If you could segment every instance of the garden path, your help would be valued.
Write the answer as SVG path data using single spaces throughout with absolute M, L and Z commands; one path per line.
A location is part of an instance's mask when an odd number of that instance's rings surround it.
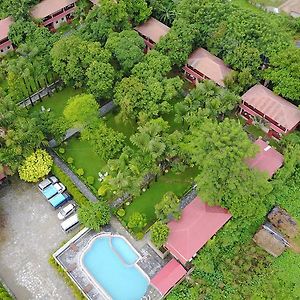
M 63 161 L 62 159 L 58 157 L 58 156 L 52 149 L 48 148 L 47 150 L 52 157 L 55 163 L 65 172 L 80 191 L 89 201 L 96 202 L 99 200 L 97 198 L 88 188 L 70 169 Z

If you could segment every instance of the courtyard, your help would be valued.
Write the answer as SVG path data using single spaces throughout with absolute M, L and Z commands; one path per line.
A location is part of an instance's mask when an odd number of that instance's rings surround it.
M 57 211 L 52 210 L 50 206 L 46 201 L 38 190 L 37 186 L 25 183 L 13 177 L 11 185 L 0 190 L 0 205 L 4 213 L 4 226 L 1 230 L 0 243 L 0 276 L 7 284 L 15 295 L 18 300 L 38 299 L 49 300 L 69 300 L 74 299 L 71 292 L 66 284 L 48 262 L 50 256 L 62 243 L 70 238 L 70 235 L 66 235 L 60 228 L 60 223 L 57 217 Z

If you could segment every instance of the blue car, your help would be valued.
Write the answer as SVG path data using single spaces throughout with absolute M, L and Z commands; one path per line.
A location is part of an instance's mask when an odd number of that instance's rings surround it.
M 63 193 L 65 190 L 65 186 L 60 183 L 55 183 L 50 185 L 42 191 L 41 191 L 44 196 L 45 196 L 47 200 L 51 199 L 52 197 L 59 193 Z
M 59 207 L 65 203 L 66 202 L 72 199 L 71 195 L 66 192 L 62 193 L 59 193 L 51 198 L 52 199 L 48 200 L 49 202 L 55 209 Z

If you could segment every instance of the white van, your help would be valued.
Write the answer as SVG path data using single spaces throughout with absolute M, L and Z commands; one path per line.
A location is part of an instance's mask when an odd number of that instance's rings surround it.
M 61 227 L 63 231 L 67 233 L 71 231 L 76 228 L 79 224 L 78 215 L 76 214 L 74 214 L 67 219 L 61 223 Z

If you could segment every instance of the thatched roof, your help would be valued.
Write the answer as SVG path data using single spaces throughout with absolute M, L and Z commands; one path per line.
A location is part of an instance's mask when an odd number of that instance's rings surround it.
M 281 232 L 290 238 L 292 238 L 296 236 L 299 232 L 299 228 L 297 222 L 283 209 L 279 207 L 275 207 L 268 215 L 267 217 L 270 222 Z
M 264 224 L 256 234 L 254 235 L 253 240 L 256 244 L 275 257 L 281 255 L 284 251 L 286 247 L 286 241 L 281 235 L 279 232 L 277 232 L 271 224 Z

